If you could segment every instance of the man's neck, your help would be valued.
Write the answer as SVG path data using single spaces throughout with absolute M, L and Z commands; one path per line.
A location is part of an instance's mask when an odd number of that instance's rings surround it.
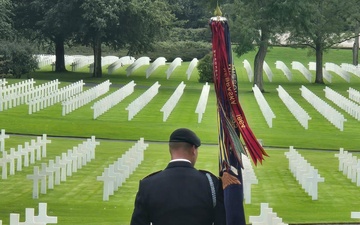
M 175 158 L 177 159 L 173 159 L 169 162 L 175 162 L 182 161 L 191 163 L 190 160 L 182 158 Z

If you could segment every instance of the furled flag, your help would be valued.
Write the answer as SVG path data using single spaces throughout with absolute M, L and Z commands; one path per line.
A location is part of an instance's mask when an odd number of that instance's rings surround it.
M 212 34 L 213 72 L 214 87 L 216 94 L 217 101 L 218 119 L 219 146 L 220 150 L 219 157 L 219 172 L 222 179 L 223 186 L 227 225 L 246 225 L 243 203 L 243 184 L 241 168 L 243 167 L 241 158 L 242 154 L 250 156 L 255 165 L 263 160 L 263 156 L 267 155 L 250 128 L 248 124 L 238 99 L 237 78 L 236 72 L 233 63 L 229 28 L 227 19 L 221 16 L 221 12 L 218 6 L 215 12 L 216 16 L 211 18 L 210 23 Z

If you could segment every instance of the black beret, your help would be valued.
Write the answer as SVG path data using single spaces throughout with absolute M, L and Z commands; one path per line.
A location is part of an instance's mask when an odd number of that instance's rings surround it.
M 186 128 L 178 128 L 180 129 L 176 129 L 170 136 L 169 142 L 186 142 L 196 146 L 197 147 L 201 146 L 201 142 L 198 136 L 192 131 Z

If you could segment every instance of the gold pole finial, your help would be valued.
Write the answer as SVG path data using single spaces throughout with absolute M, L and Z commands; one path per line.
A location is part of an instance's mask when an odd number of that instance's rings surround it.
M 214 13 L 216 15 L 214 16 L 221 17 L 222 15 L 222 13 L 218 4 L 217 5 L 217 6 Z

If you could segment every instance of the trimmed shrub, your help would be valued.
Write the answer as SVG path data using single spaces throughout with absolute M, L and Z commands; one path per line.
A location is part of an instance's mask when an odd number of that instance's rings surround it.
M 212 54 L 211 52 L 206 55 L 200 60 L 199 61 L 197 68 L 199 73 L 199 82 L 206 82 L 213 83 L 213 65 L 212 58 Z
M 5 41 L 0 42 L 0 74 L 11 75 L 16 78 L 22 78 L 20 77 L 38 69 L 38 64 L 36 58 L 32 55 L 32 50 L 27 43 L 17 43 Z

